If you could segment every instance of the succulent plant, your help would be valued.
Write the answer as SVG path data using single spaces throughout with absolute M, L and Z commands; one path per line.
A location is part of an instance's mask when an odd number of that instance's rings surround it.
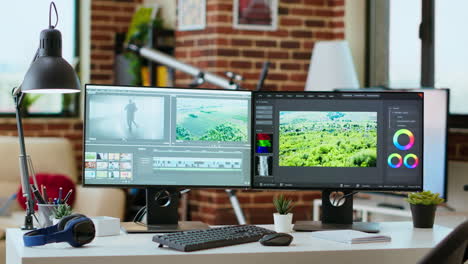
M 291 212 L 291 211 L 294 207 L 292 200 L 288 199 L 282 194 L 280 194 L 280 195 L 273 198 L 273 203 L 278 213 L 282 215 L 286 215 Z
M 415 205 L 436 205 L 440 204 L 444 202 L 444 199 L 439 196 L 439 193 L 433 193 L 430 191 L 424 191 L 422 192 L 417 192 L 408 194 L 408 197 L 404 199 L 409 203 Z
M 64 217 L 72 214 L 72 211 L 71 207 L 67 204 L 60 204 L 56 209 L 54 212 L 53 217 L 56 219 L 61 219 Z

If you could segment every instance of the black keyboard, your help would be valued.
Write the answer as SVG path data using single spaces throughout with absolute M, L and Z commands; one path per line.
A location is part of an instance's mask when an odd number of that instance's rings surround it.
M 179 232 L 163 235 L 157 235 L 153 236 L 153 241 L 160 244 L 160 247 L 165 246 L 177 250 L 185 252 L 228 246 L 252 242 L 256 242 L 265 235 L 275 233 L 275 232 L 267 229 L 251 225 L 236 225 L 238 226 L 233 226 L 205 229 L 207 230 L 199 230 Z

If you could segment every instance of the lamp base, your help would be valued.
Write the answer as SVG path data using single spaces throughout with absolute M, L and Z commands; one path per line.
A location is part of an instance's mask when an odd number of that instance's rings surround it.
M 21 227 L 21 230 L 34 230 L 36 229 L 33 224 L 33 219 L 32 215 L 26 215 L 25 217 L 24 226 Z

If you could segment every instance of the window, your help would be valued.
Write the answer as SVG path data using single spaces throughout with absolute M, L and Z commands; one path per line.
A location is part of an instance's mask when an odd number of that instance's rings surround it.
M 0 46 L 0 113 L 14 113 L 14 106 L 11 94 L 12 88 L 16 87 L 20 85 L 39 44 L 39 35 L 42 30 L 48 28 L 49 1 L 38 1 L 17 0 L 13 1 L 4 1 L 0 5 L 0 35 L 3 36 Z M 75 55 L 77 34 L 76 25 L 77 9 L 75 1 L 67 0 L 54 0 L 59 14 L 59 19 L 57 29 L 61 31 L 62 35 L 62 55 L 69 63 L 73 62 Z M 63 95 L 42 95 L 29 109 L 29 113 L 54 114 L 62 113 Z M 55 18 L 53 15 L 52 21 L 54 24 Z
M 460 25 L 464 25 L 464 11 L 468 6 L 468 2 L 464 0 L 441 1 L 429 0 L 412 1 L 398 0 L 369 0 L 368 29 L 369 48 L 367 86 L 381 86 L 389 88 L 414 88 L 427 87 L 450 88 L 450 107 L 449 127 L 468 127 L 468 106 L 464 101 L 468 94 L 468 76 L 466 72 L 468 65 L 468 38 L 460 30 Z
M 459 114 L 468 115 L 468 107 L 466 103 L 466 98 L 468 98 L 468 36 L 461 29 L 466 23 L 466 17 L 465 12 L 468 8 L 468 1 L 464 0 L 453 0 L 449 1 L 435 1 L 435 87 L 441 87 L 450 88 L 450 112 L 453 114 Z
M 421 70 L 421 42 L 419 38 L 419 25 L 421 21 L 421 1 L 393 0 L 389 1 L 390 6 L 389 23 L 389 72 L 388 87 L 395 88 L 420 88 Z

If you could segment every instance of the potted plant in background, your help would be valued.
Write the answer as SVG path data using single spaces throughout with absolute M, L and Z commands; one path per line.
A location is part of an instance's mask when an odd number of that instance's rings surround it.
M 72 210 L 70 206 L 69 205 L 65 203 L 66 204 L 62 204 L 58 205 L 56 209 L 53 214 L 53 218 L 52 221 L 53 225 L 55 225 L 64 217 L 68 216 L 72 214 Z
M 434 224 L 435 214 L 436 209 L 438 205 L 444 202 L 443 198 L 439 197 L 439 193 L 433 193 L 430 191 L 424 191 L 422 192 L 410 193 L 405 200 L 410 204 L 412 215 L 413 220 L 413 224 L 415 228 L 432 228 Z
M 275 231 L 278 232 L 284 233 L 288 233 L 292 231 L 292 221 L 293 215 L 291 212 L 294 206 L 292 202 L 292 200 L 288 199 L 282 194 L 273 199 L 273 203 L 278 213 L 274 213 L 274 221 Z
M 21 111 L 23 116 L 29 116 L 31 107 L 41 96 L 41 94 L 35 94 L 37 95 L 30 94 L 26 94 L 28 95 L 25 95 L 23 100 L 22 107 Z
M 62 105 L 62 113 L 63 115 L 68 117 L 73 115 L 74 104 L 76 100 L 75 94 L 63 94 Z
M 159 8 L 156 4 L 156 6 L 140 6 L 133 16 L 125 40 L 126 43 L 130 43 L 142 46 L 146 46 L 148 43 L 151 30 L 153 34 L 158 30 L 160 30 L 164 27 L 162 18 L 156 16 Z M 128 52 L 124 55 L 129 62 L 129 73 L 133 76 L 132 85 L 143 85 L 142 71 L 144 62 L 142 58 L 134 53 Z

